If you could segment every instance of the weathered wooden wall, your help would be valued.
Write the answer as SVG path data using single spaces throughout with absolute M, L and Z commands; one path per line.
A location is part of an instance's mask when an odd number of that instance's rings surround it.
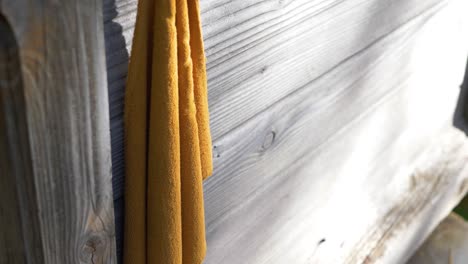
M 111 166 L 108 101 L 102 16 L 102 2 L 97 0 L 63 1 L 0 0 L 0 264 L 36 263 L 41 264 L 116 263 L 113 206 L 111 180 Z
M 466 150 L 465 137 L 452 130 L 451 125 L 463 75 L 468 48 L 467 5 L 466 0 L 265 0 L 201 0 L 203 26 L 208 70 L 209 98 L 214 149 L 215 173 L 204 184 L 208 247 L 207 263 L 402 263 L 466 191 Z M 123 160 L 122 106 L 128 58 L 135 20 L 136 0 L 104 0 L 104 13 L 113 152 L 114 193 L 118 243 L 121 243 Z

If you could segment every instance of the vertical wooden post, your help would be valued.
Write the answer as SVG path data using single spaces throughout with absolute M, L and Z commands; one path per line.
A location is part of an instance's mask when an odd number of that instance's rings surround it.
M 116 263 L 113 213 L 109 124 L 102 13 L 102 4 L 100 0 L 60 1 L 52 0 L 36 1 L 28 0 L 0 1 L 0 13 L 5 17 L 0 19 L 0 263 Z

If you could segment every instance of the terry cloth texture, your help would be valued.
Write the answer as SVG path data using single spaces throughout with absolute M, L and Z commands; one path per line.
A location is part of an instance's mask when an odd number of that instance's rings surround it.
M 139 4 L 129 68 L 125 99 L 125 156 L 126 164 L 125 199 L 124 264 L 202 264 L 206 250 L 203 199 L 202 181 L 212 173 L 212 160 L 208 110 L 205 61 L 198 0 L 140 0 Z

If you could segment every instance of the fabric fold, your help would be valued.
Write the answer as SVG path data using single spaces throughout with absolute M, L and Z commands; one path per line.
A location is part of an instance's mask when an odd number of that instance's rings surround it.
M 206 80 L 205 58 L 203 48 L 198 2 L 187 0 L 140 0 L 139 4 L 129 68 L 125 99 L 125 158 L 126 164 L 125 199 L 124 263 L 129 264 L 158 263 L 171 264 L 195 264 L 202 263 L 206 250 L 202 181 L 212 173 L 212 167 Z

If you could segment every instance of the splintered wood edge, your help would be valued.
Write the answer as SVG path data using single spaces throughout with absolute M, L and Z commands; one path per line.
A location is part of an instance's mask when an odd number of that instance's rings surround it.
M 344 263 L 405 263 L 413 254 L 436 227 L 450 212 L 463 197 L 468 189 L 468 138 L 460 131 L 452 128 L 444 132 L 431 143 L 427 149 L 421 156 L 413 170 L 409 174 L 407 188 L 404 193 L 390 210 L 384 215 L 380 219 L 369 232 L 361 238 L 359 242 Z

